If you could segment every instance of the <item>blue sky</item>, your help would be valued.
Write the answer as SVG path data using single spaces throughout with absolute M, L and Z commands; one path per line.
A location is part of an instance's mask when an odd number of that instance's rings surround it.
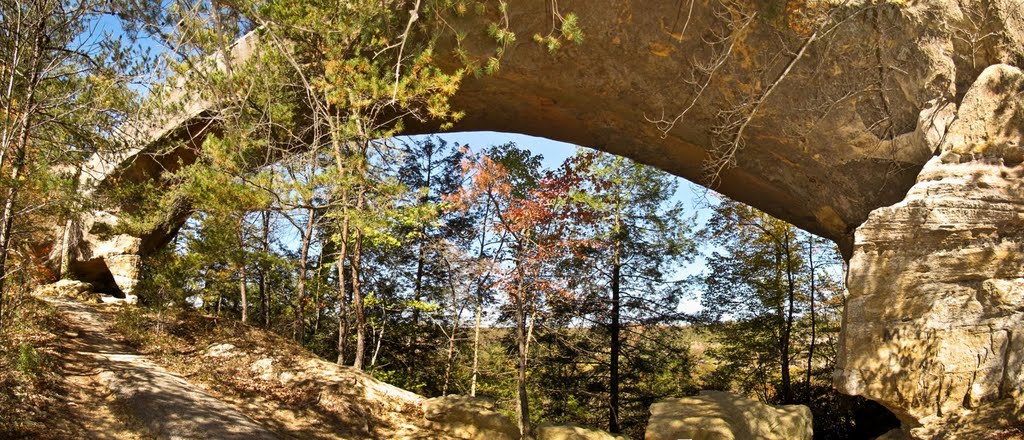
M 572 144 L 550 140 L 546 138 L 510 133 L 488 132 L 458 132 L 433 135 L 445 140 L 452 144 L 467 145 L 473 150 L 477 151 L 493 146 L 513 142 L 519 147 L 543 156 L 542 164 L 544 168 L 552 169 L 557 167 L 576 152 L 579 147 Z M 670 201 L 681 201 L 688 217 L 695 217 L 695 228 L 701 228 L 712 212 L 707 206 L 709 200 L 713 202 L 716 198 L 704 188 L 676 176 L 679 185 L 676 194 Z M 302 236 L 289 222 L 279 219 L 278 224 L 282 232 L 282 245 L 297 253 Z M 704 258 L 698 255 L 692 263 L 678 267 L 670 277 L 674 280 L 684 279 L 689 276 L 703 272 L 707 267 Z M 693 297 L 684 298 L 679 305 L 679 311 L 687 313 L 695 313 L 701 310 L 699 292 L 693 292 Z M 422 139 L 428 135 L 408 136 L 407 139 Z M 708 252 L 712 250 L 706 246 L 700 246 L 700 252 Z
M 486 132 L 460 132 L 436 135 L 450 142 L 470 146 L 474 151 L 495 145 L 505 144 L 511 141 L 521 148 L 526 148 L 535 153 L 543 156 L 543 164 L 545 168 L 555 168 L 567 158 L 575 153 L 578 147 L 572 144 L 555 141 L 546 138 L 510 133 Z M 714 196 L 709 195 L 706 189 L 676 176 L 679 184 L 674 200 L 682 201 L 689 215 L 695 215 L 698 229 L 705 223 L 711 213 L 707 205 L 707 199 L 713 200 Z M 674 275 L 677 279 L 702 272 L 707 268 L 702 257 L 698 257 L 691 264 L 678 268 Z M 687 313 L 694 313 L 700 309 L 699 297 L 685 298 L 680 305 L 680 310 Z M 701 252 L 709 251 L 702 247 Z

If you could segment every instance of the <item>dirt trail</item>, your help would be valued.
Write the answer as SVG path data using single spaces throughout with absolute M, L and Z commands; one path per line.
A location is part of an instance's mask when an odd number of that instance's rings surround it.
M 83 372 L 81 378 L 97 377 L 116 397 L 118 407 L 127 412 L 150 433 L 160 438 L 181 439 L 278 439 L 278 435 L 248 417 L 232 406 L 208 394 L 179 376 L 170 372 L 111 337 L 108 321 L 95 307 L 60 298 L 43 297 L 67 317 L 67 325 L 73 329 L 69 334 L 74 340 L 68 344 L 70 351 L 65 368 Z

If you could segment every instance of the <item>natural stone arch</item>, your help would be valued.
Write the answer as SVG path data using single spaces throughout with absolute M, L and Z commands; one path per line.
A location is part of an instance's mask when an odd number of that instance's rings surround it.
M 973 82 L 985 66 L 1020 59 L 1024 27 L 1013 0 L 946 1 L 932 0 L 904 4 L 852 2 L 849 8 L 863 8 L 830 36 L 827 47 L 811 47 L 805 62 L 797 64 L 751 122 L 735 166 L 722 172 L 715 190 L 839 243 L 847 259 L 858 254 L 854 233 L 873 210 L 898 203 L 915 183 L 922 166 L 938 151 L 964 149 L 946 136 Z M 508 51 L 497 74 L 464 82 L 453 103 L 468 115 L 453 130 L 485 130 L 528 134 L 583 145 L 628 157 L 700 183 L 704 178 L 701 166 L 714 142 L 712 132 L 722 108 L 741 99 L 763 81 L 777 78 L 778 66 L 765 64 L 763 57 L 791 53 L 779 41 L 801 42 L 799 34 L 770 20 L 754 21 L 734 47 L 737 55 L 728 68 L 717 73 L 686 118 L 665 132 L 649 120 L 682 112 L 696 92 L 689 80 L 695 62 L 715 55 L 702 37 L 718 24 L 713 13 L 717 0 L 696 1 L 688 33 L 679 35 L 672 24 L 683 2 L 574 1 L 562 0 L 563 8 L 575 10 L 588 37 L 582 46 L 565 46 L 553 55 L 525 38 Z M 154 125 L 148 141 L 118 157 L 97 157 L 89 164 L 87 188 L 116 185 L 119 180 L 146 180 L 181 159 L 191 159 L 194 145 L 209 128 L 209 105 L 191 101 L 184 112 Z M 160 227 L 138 237 L 104 235 L 122 207 L 114 207 L 80 222 L 81 243 L 74 251 L 79 275 L 86 277 L 100 263 L 107 267 L 120 288 L 131 289 L 138 274 L 139 258 L 167 242 L 187 213 L 187 206 L 177 206 Z M 899 399 L 902 389 L 864 386 L 852 382 L 851 366 L 874 372 L 887 368 L 887 355 L 876 350 L 890 324 L 848 312 L 844 332 L 844 368 L 836 378 L 841 390 L 878 399 L 903 417 L 909 427 L 927 418 L 927 405 Z M 550 27 L 543 0 L 521 0 L 510 7 L 513 30 L 522 37 L 545 32 Z M 956 30 L 967 27 L 972 8 L 990 8 L 991 20 L 984 24 L 1001 37 L 978 43 L 969 56 Z M 1019 381 L 992 378 L 996 393 L 983 392 L 964 401 L 1013 397 L 1019 394 Z M 872 274 L 888 260 L 853 257 L 864 264 L 853 268 L 850 277 Z M 493 43 L 479 35 L 468 40 L 468 47 L 484 54 Z M 147 155 L 159 145 L 181 146 L 163 155 Z M 948 331 L 941 341 L 971 350 Z M 889 381 L 907 380 L 913 375 L 897 372 L 883 375 Z M 902 247 L 917 246 L 920 236 L 905 235 Z M 899 317 L 926 326 L 925 316 L 909 314 Z M 927 397 L 930 383 L 907 384 Z M 862 294 L 900 295 L 905 292 L 878 292 L 875 284 Z M 235 45 L 235 56 L 243 56 L 251 40 Z M 1017 150 L 1001 148 L 1016 141 L 1000 138 L 1000 152 Z M 434 127 L 413 127 L 410 132 L 432 132 Z M 885 120 L 890 130 L 877 130 L 877 122 Z M 890 296 L 872 297 L 885 307 Z M 938 402 L 949 416 L 949 399 Z M 999 311 L 1016 299 L 992 307 Z M 1020 239 L 1018 232 L 1006 231 L 1012 239 Z M 906 344 L 925 343 L 911 337 Z M 884 213 L 871 218 L 884 222 Z M 187 86 L 179 88 L 187 100 Z

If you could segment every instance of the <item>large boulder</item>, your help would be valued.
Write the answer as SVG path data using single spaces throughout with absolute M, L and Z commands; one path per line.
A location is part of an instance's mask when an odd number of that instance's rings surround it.
M 36 288 L 35 293 L 40 296 L 55 297 L 64 297 L 86 301 L 96 300 L 99 296 L 93 292 L 93 286 L 89 283 L 76 280 L 67 279 L 63 279 L 54 283 L 43 285 Z
M 463 439 L 515 440 L 520 438 L 518 427 L 508 418 L 495 410 L 495 404 L 492 400 L 466 396 L 453 395 L 423 400 L 422 407 L 425 418 L 431 422 L 432 427 L 441 431 L 452 437 Z
M 876 210 L 856 232 L 855 251 L 849 267 L 847 301 L 834 384 L 842 392 L 866 397 L 884 404 L 902 420 L 905 429 L 919 438 L 950 438 L 956 435 L 941 427 L 961 419 L 993 429 L 1020 420 L 1024 374 L 1024 210 L 1024 102 L 1024 74 L 1014 66 L 998 65 L 986 68 L 964 98 L 956 121 L 950 126 L 939 155 L 928 162 L 903 202 Z M 997 411 L 989 418 L 983 413 Z
M 651 408 L 651 415 L 645 434 L 645 440 L 676 440 L 681 439 L 704 440 L 741 440 L 745 439 L 778 440 L 810 440 L 813 435 L 811 415 L 809 408 L 802 405 L 771 406 L 736 394 L 720 391 L 702 391 L 698 396 L 670 399 L 655 403 Z
M 619 436 L 615 436 L 605 431 L 580 427 L 571 425 L 561 425 L 545 424 L 536 428 L 535 436 L 536 440 L 623 440 L 626 438 Z

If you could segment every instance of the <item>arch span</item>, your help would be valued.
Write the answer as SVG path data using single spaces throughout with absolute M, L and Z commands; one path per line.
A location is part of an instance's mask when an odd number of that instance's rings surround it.
M 559 0 L 560 8 L 576 12 L 586 35 L 584 45 L 565 45 L 553 55 L 527 38 L 551 29 L 547 0 L 518 0 L 510 5 L 510 24 L 520 41 L 509 48 L 496 75 L 465 80 L 453 103 L 467 114 L 454 131 L 484 130 L 528 134 L 596 148 L 647 163 L 699 183 L 708 182 L 704 165 L 730 144 L 739 146 L 713 185 L 719 192 L 837 242 L 851 265 L 853 295 L 846 313 L 837 383 L 841 390 L 874 398 L 900 415 L 906 427 L 944 422 L 995 402 L 1012 402 L 997 408 L 1013 419 L 1021 393 L 1019 359 L 1024 353 L 1018 332 L 1023 273 L 1015 256 L 1024 251 L 1024 214 L 1014 211 L 1024 204 L 1017 189 L 1022 146 L 1019 71 L 1009 66 L 985 67 L 1024 60 L 1024 20 L 1018 0 L 825 1 L 812 3 L 835 6 L 836 24 L 819 34 L 801 28 L 799 15 L 778 6 L 792 2 L 751 2 L 750 16 L 725 15 L 718 0 Z M 116 158 L 93 159 L 90 188 L 114 185 L 119 181 L 152 179 L 180 158 L 189 159 L 185 149 L 209 129 L 206 104 L 192 100 L 184 112 L 155 125 L 148 142 Z M 102 231 L 123 207 L 113 206 L 79 223 L 82 239 L 74 251 L 76 261 L 110 260 L 113 278 L 129 290 L 138 270 L 138 257 L 164 244 L 180 224 L 187 207 L 176 207 L 163 225 L 140 237 L 107 237 Z M 943 205 L 945 219 L 925 218 L 934 188 L 956 196 Z M 962 271 L 930 272 L 930 265 L 950 265 L 964 245 L 978 258 L 963 263 Z M 466 38 L 468 49 L 485 54 L 494 44 L 481 31 Z M 170 143 L 183 147 L 164 156 L 143 158 L 153 145 Z M 246 39 L 235 45 L 235 56 L 243 57 L 255 41 Z M 486 18 L 462 18 L 470 28 L 483 29 Z M 984 206 L 995 199 L 1005 209 L 989 212 Z M 958 314 L 952 304 L 966 304 L 969 315 Z M 739 126 L 743 129 L 739 144 L 730 143 Z M 432 132 L 432 127 L 412 127 L 411 132 Z M 958 180 L 961 171 L 980 177 Z M 961 301 L 951 300 L 949 286 Z M 187 83 L 179 92 L 188 99 Z

